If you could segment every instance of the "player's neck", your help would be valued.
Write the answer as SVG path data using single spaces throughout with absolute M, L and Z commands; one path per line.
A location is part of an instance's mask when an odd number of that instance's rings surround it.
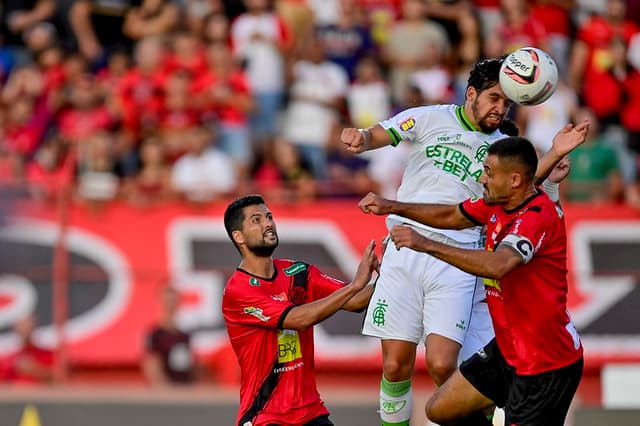
M 260 277 L 269 278 L 273 276 L 274 272 L 274 265 L 272 257 L 261 257 L 253 255 L 248 255 L 243 258 L 239 268 L 249 273 Z
M 532 197 L 538 193 L 538 191 L 533 185 L 527 189 L 517 193 L 513 195 L 509 201 L 504 205 L 504 210 L 510 211 L 516 209 Z

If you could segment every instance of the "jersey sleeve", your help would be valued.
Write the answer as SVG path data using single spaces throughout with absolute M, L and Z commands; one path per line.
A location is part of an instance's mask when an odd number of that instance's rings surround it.
M 491 219 L 493 209 L 488 205 L 486 203 L 483 198 L 473 197 L 459 204 L 459 209 L 464 216 L 473 223 L 477 225 L 486 225 Z
M 343 281 L 334 278 L 327 275 L 322 272 L 315 265 L 310 265 L 309 270 L 308 282 L 309 286 L 309 301 L 317 300 L 326 297 L 347 284 Z
M 395 146 L 399 144 L 403 140 L 411 142 L 415 142 L 418 132 L 417 130 L 426 126 L 429 115 L 425 113 L 425 109 L 419 107 L 405 110 L 390 118 L 379 123 L 388 133 L 392 140 L 392 145 Z
M 243 285 L 237 286 L 232 289 L 226 288 L 223 300 L 223 313 L 226 321 L 230 324 L 254 326 L 268 328 L 278 328 L 281 320 L 295 305 L 291 302 L 287 300 L 277 300 L 258 286 Z
M 528 263 L 534 256 L 536 252 L 549 238 L 549 232 L 553 229 L 550 222 L 551 218 L 539 209 L 529 209 L 512 222 L 509 229 L 507 230 L 507 234 L 498 245 L 498 248 L 504 246 L 510 248 L 522 257 L 524 263 Z

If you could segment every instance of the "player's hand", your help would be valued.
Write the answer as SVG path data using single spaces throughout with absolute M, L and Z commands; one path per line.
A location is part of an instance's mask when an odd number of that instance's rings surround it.
M 358 283 L 360 288 L 362 288 L 368 284 L 374 271 L 378 271 L 379 267 L 379 261 L 375 251 L 376 244 L 375 240 L 371 240 L 365 250 L 362 258 L 358 267 L 356 274 L 356 278 L 353 282 L 354 284 Z
M 368 194 L 364 196 L 358 204 L 358 206 L 362 212 L 367 213 L 367 214 L 372 213 L 376 215 L 383 215 L 388 214 L 392 212 L 393 201 L 389 200 L 378 195 L 370 191 Z
M 425 237 L 421 235 L 412 228 L 408 226 L 404 225 L 395 225 L 391 230 L 390 234 L 392 243 L 393 242 L 397 250 L 404 247 L 412 249 L 417 249 L 423 244 L 426 239 Z
M 570 153 L 574 149 L 585 141 L 590 125 L 590 121 L 586 120 L 575 126 L 568 124 L 554 136 L 551 150 L 552 149 L 560 159 Z
M 571 162 L 569 157 L 565 156 L 560 160 L 552 170 L 547 179 L 551 182 L 556 183 L 560 182 L 567 177 L 570 171 Z
M 342 132 L 341 137 L 341 141 L 345 146 L 348 151 L 354 153 L 361 153 L 367 150 L 366 143 L 364 136 L 360 130 L 355 128 L 345 128 Z

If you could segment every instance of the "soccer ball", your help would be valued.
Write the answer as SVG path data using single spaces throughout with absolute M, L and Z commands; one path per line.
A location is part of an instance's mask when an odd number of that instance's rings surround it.
M 500 69 L 499 76 L 499 83 L 506 96 L 512 101 L 521 105 L 536 105 L 544 102 L 554 93 L 558 82 L 558 70 L 555 61 L 543 50 L 533 47 L 523 47 L 507 55 Z

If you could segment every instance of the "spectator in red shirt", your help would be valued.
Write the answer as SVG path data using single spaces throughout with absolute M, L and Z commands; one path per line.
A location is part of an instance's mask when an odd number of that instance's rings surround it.
M 223 44 L 213 44 L 208 47 L 207 52 L 208 69 L 194 81 L 193 90 L 200 105 L 206 116 L 215 121 L 219 136 L 219 148 L 233 158 L 237 166 L 239 178 L 244 179 L 248 178 L 248 168 L 253 158 L 248 117 L 249 113 L 255 109 L 255 103 L 245 74 L 237 65 L 232 56 L 229 47 Z
M 614 116 L 618 113 L 621 106 L 617 98 L 607 88 L 611 80 L 610 71 L 614 62 L 613 53 L 611 48 L 613 39 L 620 39 L 627 48 L 631 38 L 639 30 L 637 25 L 631 21 L 625 19 L 626 8 L 624 0 L 606 0 L 606 14 L 593 16 L 580 27 L 572 48 L 569 72 L 569 81 L 576 93 L 580 94 L 586 105 L 594 111 L 599 120 L 607 124 L 615 120 Z
M 26 179 L 29 191 L 33 198 L 44 201 L 54 201 L 59 194 L 67 193 L 74 181 L 75 165 L 75 156 L 74 152 L 69 150 L 69 145 L 59 137 L 54 135 L 46 139 L 36 152 L 32 161 L 27 164 L 26 171 Z
M 33 315 L 29 315 L 17 321 L 14 325 L 13 330 L 19 341 L 19 348 L 12 354 L 0 363 L 0 381 L 18 384 L 40 384 L 50 383 L 53 379 L 54 355 L 52 351 L 41 346 L 34 342 L 33 337 L 33 332 L 36 326 L 36 320 Z
M 104 104 L 100 94 L 99 87 L 93 75 L 88 73 L 70 82 L 68 89 L 68 96 L 65 100 L 68 104 L 58 113 L 57 124 L 60 135 L 72 143 L 80 143 L 87 138 L 100 131 L 104 131 L 110 129 L 114 123 L 114 119 L 112 114 Z

